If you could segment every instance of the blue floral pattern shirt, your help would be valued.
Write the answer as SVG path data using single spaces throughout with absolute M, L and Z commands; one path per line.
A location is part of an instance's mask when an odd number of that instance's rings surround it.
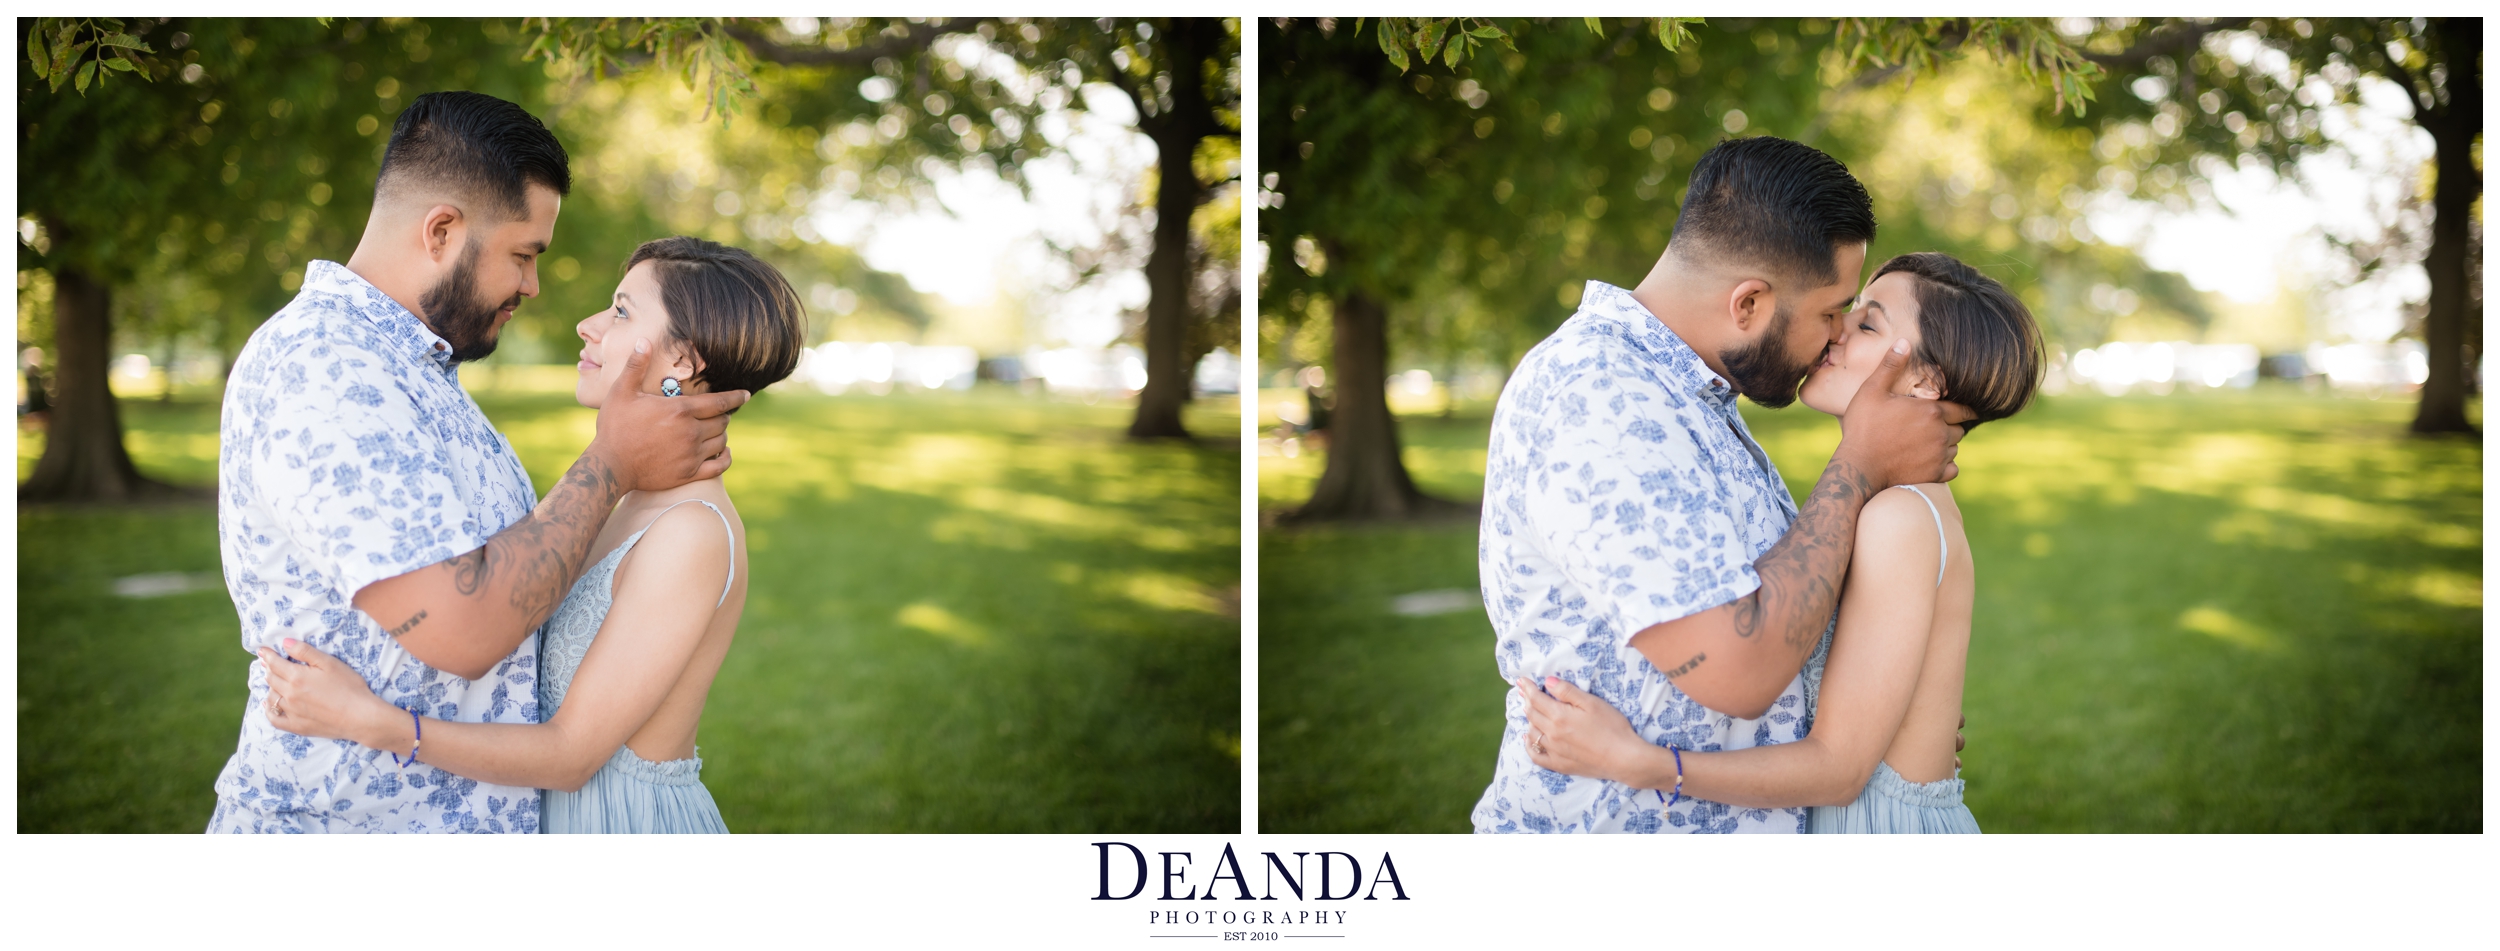
M 1493 421 L 1479 539 L 1479 578 L 1496 639 L 1496 664 L 1503 679 L 1557 676 L 1621 709 L 1644 740 L 1694 751 L 1732 750 L 1795 741 L 1806 734 L 1830 636 L 1763 717 L 1746 721 L 1715 713 L 1685 695 L 1628 642 L 1640 630 L 1736 600 L 1760 586 L 1752 564 L 1788 530 L 1798 511 L 1781 478 L 1738 414 L 1734 389 L 1627 291 L 1592 280 L 1576 313 L 1525 356 L 1500 395 Z M 1492 781 L 1472 813 L 1478 832 L 1804 832 L 1807 810 L 1742 808 L 1687 798 L 1669 808 L 1655 792 L 1540 769 L 1521 743 L 1528 726 L 1525 702 L 1514 687 L 1506 697 L 1507 722 Z
M 363 586 L 471 551 L 532 510 L 535 492 L 515 453 L 462 388 L 448 345 L 411 312 L 340 264 L 314 260 L 297 298 L 256 330 L 238 356 L 222 407 L 219 473 L 219 528 L 224 577 L 238 613 L 245 652 L 293 637 L 343 660 L 388 702 L 433 718 L 468 722 L 537 723 L 535 632 L 479 681 L 429 668 L 350 602 Z M 400 769 L 387 754 L 344 741 L 301 737 L 274 729 L 265 717 L 266 669 L 253 662 L 237 748 L 217 780 L 210 832 L 534 832 L 538 823 L 538 790 L 478 782 L 420 764 Z

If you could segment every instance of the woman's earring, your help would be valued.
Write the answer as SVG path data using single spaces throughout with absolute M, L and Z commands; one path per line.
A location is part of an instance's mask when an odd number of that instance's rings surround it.
M 662 394 L 667 397 L 676 397 L 681 395 L 682 391 L 678 380 L 674 378 L 664 378 L 661 390 Z

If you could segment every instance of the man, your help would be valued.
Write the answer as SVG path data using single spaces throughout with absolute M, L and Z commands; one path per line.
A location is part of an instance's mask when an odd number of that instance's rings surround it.
M 724 415 L 746 399 L 745 391 L 667 399 L 618 390 L 600 411 L 595 440 L 542 502 L 513 451 L 458 383 L 458 364 L 487 355 L 522 299 L 538 294 L 536 260 L 547 250 L 570 177 L 565 150 L 539 121 L 512 103 L 470 92 L 420 95 L 399 117 L 387 146 L 367 228 L 349 262 L 311 261 L 298 297 L 256 331 L 238 356 L 221 413 L 219 529 L 225 577 L 240 617 L 245 652 L 295 638 L 347 662 L 381 697 L 415 713 L 470 722 L 535 722 L 535 630 L 568 592 L 603 521 L 623 494 L 710 478 L 728 467 Z M 426 767 L 419 748 L 389 753 L 279 732 L 267 722 L 267 671 L 255 662 L 237 750 L 219 777 L 211 832 L 529 832 L 537 829 L 537 790 L 483 784 Z M 641 380 L 638 365 L 619 378 Z
M 1634 290 L 1589 282 L 1578 312 L 1524 358 L 1496 404 L 1478 556 L 1483 593 L 1497 634 L 1497 663 L 1506 681 L 1561 677 L 1617 706 L 1649 742 L 1706 751 L 1793 741 L 1805 735 L 1861 505 L 1892 484 L 1950 480 L 1964 407 L 1889 394 L 1903 358 L 1895 353 L 1850 406 L 1841 443 L 1801 512 L 1737 411 L 1737 395 L 1774 410 L 1792 402 L 1806 372 L 1844 328 L 1875 226 L 1867 193 L 1837 160 L 1796 142 L 1763 137 L 1725 141 L 1698 159 L 1667 250 Z M 1495 777 L 1472 814 L 1478 832 L 1803 832 L 1804 809 L 1741 809 L 1540 770 L 1530 761 L 1524 699 L 1513 689 Z

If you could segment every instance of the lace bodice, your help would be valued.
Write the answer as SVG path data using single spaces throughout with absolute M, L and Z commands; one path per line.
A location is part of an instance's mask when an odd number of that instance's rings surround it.
M 613 605 L 613 581 L 618 565 L 649 529 L 648 523 L 585 572 L 542 629 L 539 646 L 538 698 L 542 721 L 552 719 L 560 706 L 579 667 Z M 736 554 L 735 533 L 721 509 L 702 499 L 689 499 L 668 507 L 660 515 L 687 501 L 697 502 L 720 516 L 732 539 L 730 576 L 722 591 L 721 604 L 734 583 Z

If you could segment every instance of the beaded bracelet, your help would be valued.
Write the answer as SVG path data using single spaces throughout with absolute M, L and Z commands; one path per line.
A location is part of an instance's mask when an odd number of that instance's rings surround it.
M 1673 797 L 1668 801 L 1670 807 L 1680 800 L 1681 796 L 1681 787 L 1684 780 L 1684 772 L 1681 762 L 1681 752 L 1680 747 L 1669 746 L 1676 764 L 1677 774 Z
M 415 738 L 410 755 L 403 764 L 395 752 L 390 753 L 396 766 L 403 768 L 407 765 L 415 765 L 422 743 L 422 718 L 412 709 L 410 713 L 415 731 Z
M 1673 799 L 1664 791 L 1655 791 L 1663 804 L 1671 807 L 1681 799 L 1681 787 L 1684 778 L 1680 755 L 1680 747 L 1668 746 L 1674 757 L 1677 773 Z

